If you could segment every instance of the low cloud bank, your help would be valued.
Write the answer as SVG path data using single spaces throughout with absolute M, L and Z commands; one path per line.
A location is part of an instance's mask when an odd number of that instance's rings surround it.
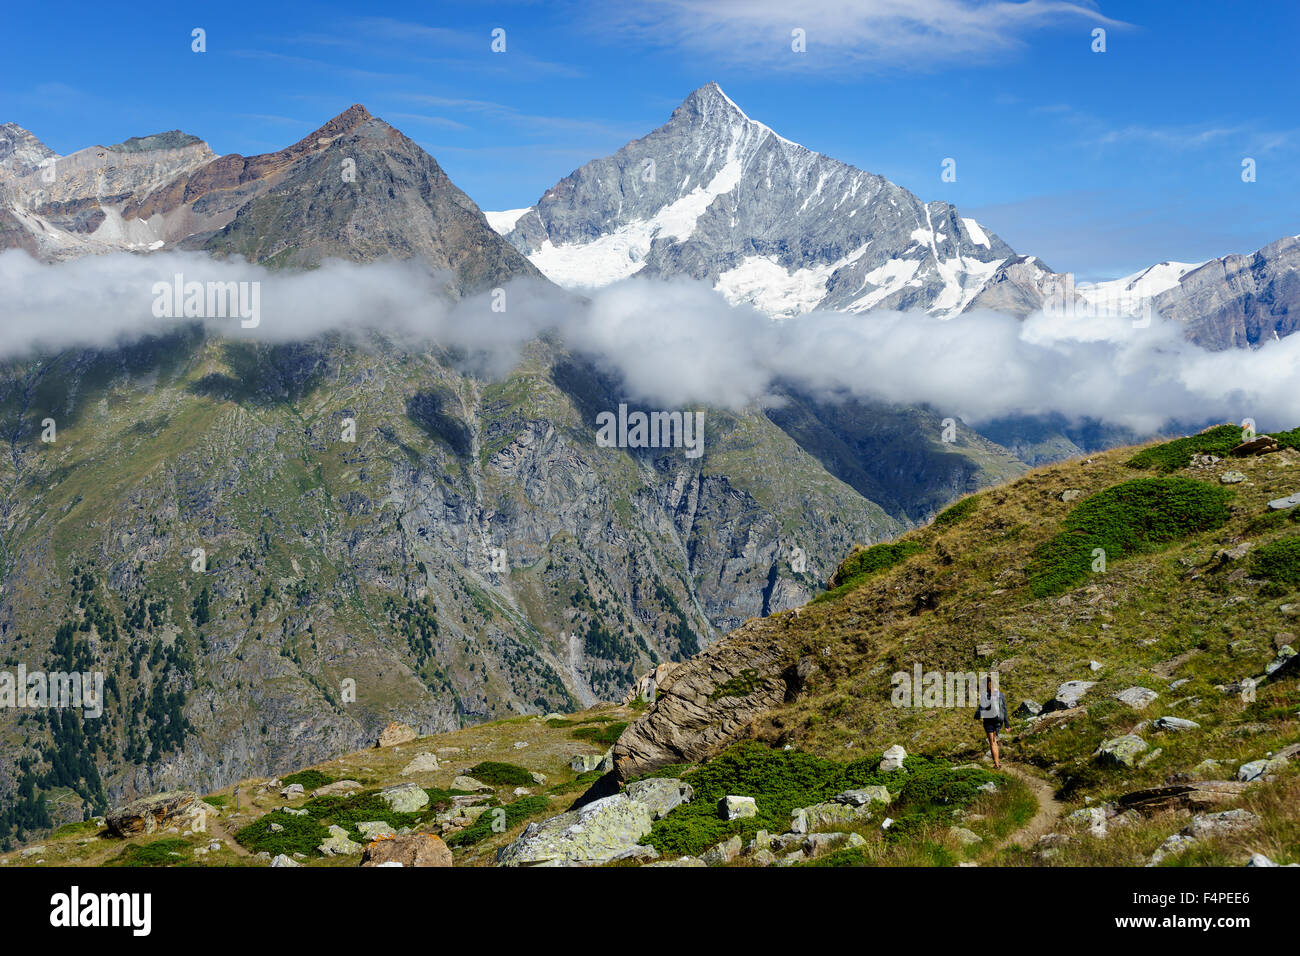
M 165 330 L 176 320 L 156 317 L 159 283 L 258 283 L 258 322 L 249 328 L 235 316 L 203 319 L 216 333 L 268 343 L 300 340 L 331 332 L 349 335 L 375 329 L 413 347 L 435 345 L 472 354 L 489 375 L 508 372 L 525 343 L 551 333 L 623 378 L 629 398 L 667 409 L 702 403 L 736 408 L 773 399 L 774 383 L 786 382 L 824 397 L 844 396 L 930 406 L 975 424 L 1007 416 L 1061 414 L 1073 420 L 1090 418 L 1150 434 L 1169 422 L 1254 419 L 1262 430 L 1300 425 L 1300 334 L 1255 349 L 1207 352 L 1182 339 L 1180 326 L 1156 317 L 1143 329 L 1124 318 L 1035 315 L 1024 320 L 986 311 L 943 321 L 918 314 L 817 312 L 776 323 L 750 307 L 731 307 L 703 282 L 630 280 L 597 291 L 585 302 L 545 283 L 521 282 L 453 304 L 440 295 L 444 280 L 414 263 L 328 263 L 311 273 L 276 273 L 237 260 L 215 261 L 199 253 L 117 254 L 46 266 L 15 250 L 0 255 L 0 360 L 71 347 L 110 347 Z

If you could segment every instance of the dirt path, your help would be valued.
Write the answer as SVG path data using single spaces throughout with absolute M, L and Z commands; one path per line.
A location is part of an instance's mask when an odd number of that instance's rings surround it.
M 1064 811 L 1064 805 L 1055 798 L 1052 784 L 1036 774 L 1032 773 L 1009 761 L 1003 760 L 1002 770 L 1025 783 L 1032 791 L 1038 804 L 1038 810 L 1028 823 L 1002 841 L 999 848 L 1017 844 L 1023 847 L 1032 847 L 1040 837 L 1051 831 Z
M 250 851 L 236 841 L 221 821 L 214 815 L 210 815 L 205 822 L 209 836 L 222 842 L 233 852 L 238 856 L 250 856 Z

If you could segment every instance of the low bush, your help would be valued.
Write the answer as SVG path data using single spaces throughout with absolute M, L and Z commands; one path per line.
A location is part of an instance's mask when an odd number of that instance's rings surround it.
M 500 807 L 491 808 L 482 814 L 469 826 L 447 837 L 446 842 L 450 847 L 461 847 L 471 845 L 489 837 L 495 832 L 504 832 L 527 818 L 547 810 L 550 802 L 543 796 L 527 796 Z M 493 829 L 493 823 L 497 823 L 497 830 Z
M 108 866 L 139 867 L 157 867 L 182 865 L 192 861 L 190 844 L 186 839 L 172 837 L 156 840 L 147 844 L 130 845 L 124 848 L 119 855 L 104 865 Z
M 944 761 L 912 756 L 905 759 L 905 773 L 879 771 L 880 754 L 844 764 L 798 751 L 774 750 L 754 742 L 742 742 L 687 774 L 684 779 L 694 787 L 694 798 L 657 822 L 644 841 L 666 855 L 697 854 L 737 833 L 747 842 L 760 828 L 777 834 L 789 831 L 792 810 L 824 802 L 844 790 L 882 784 L 896 796 L 897 806 L 891 805 L 889 815 L 906 830 L 910 819 L 945 817 L 974 798 L 978 785 L 994 777 L 980 769 L 957 770 Z M 730 821 L 719 818 L 716 803 L 726 795 L 753 796 L 758 812 L 755 817 Z M 908 798 L 902 796 L 910 781 L 925 780 Z M 885 839 L 892 839 L 892 826 Z
M 334 782 L 335 778 L 318 770 L 310 769 L 293 773 L 281 778 L 281 785 L 286 786 L 294 784 L 299 784 L 308 792 Z
M 1251 556 L 1251 570 L 1253 575 L 1286 585 L 1300 585 L 1300 536 L 1291 536 L 1270 542 L 1256 549 Z
M 1233 495 L 1228 489 L 1181 477 L 1135 479 L 1110 487 L 1084 500 L 1063 520 L 1059 533 L 1036 549 L 1029 566 L 1029 588 L 1036 598 L 1064 592 L 1086 579 L 1094 565 L 1096 549 L 1102 549 L 1107 563 L 1137 554 L 1152 552 L 1189 535 L 1221 527 L 1232 516 L 1227 503 Z
M 572 737 L 588 741 L 597 745 L 610 746 L 619 738 L 628 725 L 624 720 L 610 723 L 606 723 L 595 726 L 580 727 L 570 733 Z
M 1166 474 L 1187 467 L 1194 454 L 1207 454 L 1226 457 L 1231 449 L 1242 442 L 1242 429 L 1234 425 L 1221 425 L 1203 433 L 1178 439 L 1143 449 L 1125 463 L 1129 467 L 1146 470 L 1153 470 Z
M 484 761 L 474 766 L 468 771 L 468 775 L 484 783 L 499 786 L 527 786 L 534 783 L 531 772 L 520 766 L 504 762 Z
M 822 601 L 840 596 L 874 575 L 900 564 L 909 557 L 924 550 L 922 545 L 913 541 L 899 541 L 877 544 L 851 554 L 838 568 L 829 582 L 829 589 L 816 597 L 813 601 Z

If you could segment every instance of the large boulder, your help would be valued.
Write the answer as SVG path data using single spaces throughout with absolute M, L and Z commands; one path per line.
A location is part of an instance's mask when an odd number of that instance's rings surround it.
M 376 746 L 380 748 L 388 747 L 412 741 L 418 736 L 416 730 L 407 724 L 394 721 L 387 725 L 380 734 Z
M 1200 726 L 1198 722 L 1188 719 L 1170 716 L 1163 716 L 1154 720 L 1153 727 L 1159 730 L 1180 732 L 1198 729 Z
M 1135 710 L 1142 710 L 1159 697 L 1156 691 L 1143 687 L 1133 686 L 1114 694 L 1115 698 Z
M 417 754 L 401 771 L 401 775 L 407 776 L 419 773 L 433 772 L 440 770 L 440 764 L 437 755 L 430 753 Z
M 902 769 L 904 761 L 907 756 L 906 750 L 900 745 L 894 744 L 884 752 L 878 770 L 888 772 Z
M 105 816 L 107 828 L 116 836 L 127 837 L 139 834 L 151 834 L 160 829 L 186 823 L 203 810 L 198 805 L 198 796 L 192 791 L 180 790 L 164 792 L 141 798 L 109 811 Z
M 529 824 L 517 839 L 498 853 L 498 864 L 504 866 L 587 864 L 605 863 L 637 851 L 640 839 L 651 831 L 653 815 L 647 806 L 628 797 L 627 793 L 619 793 L 592 802 L 582 807 L 539 822 Z
M 792 812 L 790 831 L 795 834 L 805 834 L 816 831 L 849 828 L 860 825 L 870 819 L 873 813 L 872 804 L 857 806 L 841 803 L 828 802 L 797 809 Z
M 1096 682 L 1079 680 L 1073 680 L 1062 683 L 1058 688 L 1055 697 L 1042 708 L 1044 713 L 1074 708 L 1079 706 L 1082 699 L 1092 688 L 1096 686 Z
M 324 785 L 313 790 L 311 796 L 317 797 L 344 794 L 356 790 L 362 789 L 362 785 L 358 781 L 347 779 L 332 782 Z
M 325 856 L 348 855 L 362 851 L 362 845 L 351 840 L 347 832 L 342 827 L 332 824 L 329 828 L 329 835 L 317 848 L 320 853 Z
M 394 812 L 405 813 L 415 813 L 427 806 L 429 802 L 428 793 L 422 788 L 413 783 L 407 783 L 380 790 L 378 796 L 385 801 Z
M 732 820 L 757 816 L 757 808 L 755 799 L 749 796 L 735 795 L 728 795 L 721 798 L 718 802 L 718 812 L 721 819 Z
M 874 801 L 884 804 L 891 804 L 892 798 L 885 786 L 874 785 L 845 791 L 831 798 L 831 802 L 846 804 L 853 806 L 865 806 Z
M 679 779 L 673 778 L 649 778 L 628 784 L 625 791 L 629 798 L 646 806 L 650 811 L 653 819 L 661 819 L 678 806 L 689 802 L 693 797 L 693 787 Z
M 453 867 L 452 852 L 441 838 L 429 833 L 413 833 L 374 840 L 367 844 L 360 866 L 373 867 L 385 865 L 400 865 L 406 867 Z
M 460 775 L 453 778 L 451 789 L 465 791 L 472 793 L 481 793 L 494 792 L 495 788 L 488 784 L 470 776 L 464 775 Z
M 653 704 L 623 732 L 613 748 L 613 764 L 620 782 L 636 778 L 668 764 L 704 762 L 744 736 L 747 727 L 760 716 L 798 694 L 807 678 L 807 668 L 802 676 L 781 632 L 790 617 L 783 614 L 748 622 L 661 677 Z
M 1128 734 L 1104 741 L 1099 747 L 1094 756 L 1101 762 L 1125 766 L 1132 766 L 1138 757 L 1148 750 L 1148 744 L 1140 737 L 1134 734 Z

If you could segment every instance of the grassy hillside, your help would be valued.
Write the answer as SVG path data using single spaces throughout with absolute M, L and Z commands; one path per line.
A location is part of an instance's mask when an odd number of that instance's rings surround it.
M 750 621 L 674 673 L 715 673 L 717 690 L 696 702 L 732 728 L 708 756 L 647 771 L 691 782 L 697 798 L 658 821 L 642 841 L 666 858 L 698 853 L 735 834 L 754 846 L 786 826 L 791 810 L 825 801 L 844 789 L 884 786 L 890 795 L 888 828 L 880 817 L 847 826 L 856 841 L 808 862 L 817 865 L 1142 865 L 1192 818 L 1178 805 L 1115 816 L 1104 836 L 1079 823 L 1077 811 L 1119 805 L 1137 791 L 1203 780 L 1236 780 L 1243 765 L 1270 757 L 1300 740 L 1300 690 L 1293 667 L 1243 695 L 1241 679 L 1261 675 L 1295 644 L 1300 622 L 1300 509 L 1270 511 L 1268 502 L 1300 490 L 1300 453 L 1284 439 L 1282 451 L 1256 458 L 1212 460 L 1202 444 L 1223 439 L 1214 433 L 1188 443 L 1154 443 L 1043 468 L 956 503 L 928 526 L 850 555 L 818 598 L 801 608 Z M 600 753 L 625 721 L 615 756 L 673 703 L 673 686 L 666 683 L 658 701 L 643 709 L 601 707 L 563 718 L 514 718 L 415 742 L 396 754 L 372 750 L 317 766 L 327 776 L 354 775 L 369 788 L 400 781 L 398 767 L 418 751 L 459 745 L 454 768 L 418 781 L 433 794 L 450 789 L 455 771 L 499 763 L 547 774 L 547 783 L 515 795 L 510 768 L 495 767 L 494 801 L 513 806 L 506 831 L 468 838 L 445 832 L 459 865 L 486 864 L 531 821 L 554 816 L 598 776 L 567 769 L 573 753 Z M 1238 788 L 1212 810 L 1245 810 L 1247 824 L 1173 847 L 1162 863 L 1238 865 L 1258 851 L 1279 863 L 1300 862 L 1300 760 L 1280 761 L 1247 788 Z M 1066 680 L 1096 682 L 1078 705 L 1031 721 L 1019 712 L 1003 736 L 1004 773 L 993 772 L 969 706 L 899 707 L 892 700 L 894 673 L 912 674 L 918 664 L 924 672 L 997 671 L 1013 712 L 1023 699 L 1046 704 Z M 103 862 L 122 848 L 80 830 L 41 857 Z M 1129 734 L 1139 735 L 1147 746 L 1128 766 L 1097 757 L 1102 743 Z M 756 797 L 757 817 L 721 820 L 712 802 L 730 793 Z M 895 744 L 907 748 L 906 773 L 880 772 L 881 752 Z M 230 823 L 245 826 L 283 801 L 273 794 L 243 809 Z M 785 696 L 750 713 L 746 703 L 798 672 Z M 1140 710 L 1114 696 L 1136 686 L 1158 695 Z M 1154 722 L 1166 717 L 1195 722 L 1189 729 L 1163 729 Z M 759 646 L 776 650 L 752 668 L 745 655 Z M 221 853 L 202 862 L 254 862 Z M 309 816 L 327 822 L 331 808 L 317 806 Z M 732 866 L 764 861 L 750 852 Z

